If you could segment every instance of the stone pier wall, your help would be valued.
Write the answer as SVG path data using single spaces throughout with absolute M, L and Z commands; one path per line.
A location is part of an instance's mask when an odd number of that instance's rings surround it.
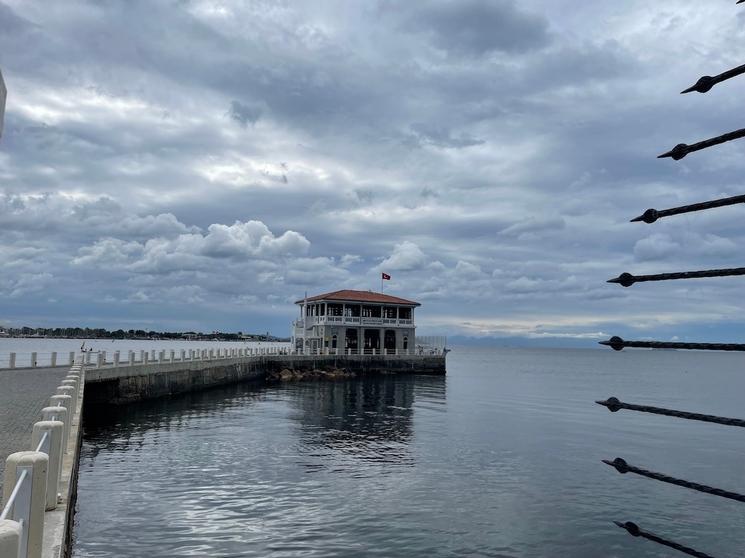
M 383 373 L 445 375 L 445 356 L 395 355 L 272 355 L 219 359 L 215 360 L 153 363 L 89 370 L 86 377 L 86 405 L 121 404 L 152 398 L 204 389 L 214 386 L 250 380 L 263 381 L 269 374 L 287 369 L 305 372 L 316 370 L 343 370 L 357 376 Z

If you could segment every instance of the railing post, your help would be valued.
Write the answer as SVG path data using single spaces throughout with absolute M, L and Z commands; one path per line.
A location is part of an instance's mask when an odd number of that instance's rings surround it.
M 120 362 L 120 350 L 119 352 L 118 350 L 114 352 L 114 358 L 113 363 L 114 367 L 118 367 Z
M 151 359 L 154 363 L 157 360 L 156 355 L 156 351 L 157 350 L 153 349 L 151 351 L 150 358 L 151 356 L 150 361 Z
M 210 349 L 209 352 L 209 358 L 210 360 L 214 358 L 214 349 Z
M 68 395 L 57 394 L 50 397 L 50 407 L 57 407 L 60 403 L 67 411 L 67 419 L 65 423 L 63 442 L 63 452 L 67 453 L 68 440 L 73 416 L 75 411 L 71 405 L 72 397 Z
M 175 352 L 174 350 L 170 350 L 170 362 L 173 363 L 174 361 L 175 356 Z
M 135 358 L 135 352 L 130 350 L 128 356 L 128 361 L 130 366 L 134 366 Z
M 165 352 L 164 350 L 160 350 L 158 354 L 158 362 L 160 363 L 164 362 L 165 358 Z
M 77 399 L 76 387 L 72 385 L 59 385 L 56 390 L 56 395 L 67 395 L 71 397 L 71 409 L 74 411 L 76 409 Z
M 41 412 L 41 421 L 58 421 L 63 423 L 62 439 L 61 444 L 61 452 L 65 454 L 66 448 L 66 438 L 65 434 L 69 420 L 69 412 L 66 406 L 51 406 L 47 407 L 44 407 Z
M 186 351 L 185 349 L 181 349 L 180 352 L 180 359 L 183 363 L 186 359 Z
M 12 351 L 9 355 L 9 368 L 13 369 L 14 368 L 16 367 L 16 353 Z
M 76 374 L 69 374 L 66 378 L 62 380 L 60 386 L 69 386 L 74 388 L 76 395 L 78 391 L 79 381 L 79 376 Z
M 74 351 L 70 351 L 69 354 L 69 364 L 71 367 L 74 363 L 75 359 L 75 353 Z
M 85 364 L 90 364 L 91 358 L 91 352 L 86 352 L 85 355 Z
M 34 424 L 32 433 L 31 444 L 31 448 L 37 449 L 45 433 L 47 434 L 46 442 L 40 451 L 48 455 L 48 465 L 46 499 L 46 510 L 54 510 L 57 506 L 57 497 L 59 484 L 61 473 L 63 449 L 62 445 L 64 430 L 64 423 L 58 420 L 53 421 L 41 421 Z
M 105 365 L 107 361 L 107 355 L 105 350 L 103 350 L 99 353 L 102 357 L 102 364 L 104 364 Z
M 96 364 L 97 368 L 101 368 L 103 365 L 103 355 L 100 351 L 97 355 L 97 362 Z
M 18 556 L 24 558 L 41 558 L 42 549 L 48 461 L 48 454 L 32 451 L 24 451 L 11 454 L 7 457 L 4 478 L 3 509 L 7 503 L 16 483 L 25 472 L 25 479 L 12 507 L 10 519 L 22 522 L 22 529 Z
M 51 359 L 50 363 L 51 367 L 55 367 L 57 364 L 57 352 L 52 352 L 51 355 Z
M 31 355 L 31 367 L 37 367 L 37 352 L 32 352 Z
M 15 558 L 19 556 L 22 530 L 19 523 L 12 520 L 0 520 L 0 556 L 5 557 L 10 557 Z

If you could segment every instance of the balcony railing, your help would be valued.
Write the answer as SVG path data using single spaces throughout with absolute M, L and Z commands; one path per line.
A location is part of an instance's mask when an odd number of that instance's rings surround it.
M 380 326 L 384 325 L 391 326 L 409 326 L 413 325 L 413 319 L 398 319 L 392 318 L 370 317 L 334 316 L 308 316 L 305 320 L 305 327 L 310 327 L 314 325 L 361 325 Z M 299 320 L 293 323 L 297 330 L 302 330 L 303 326 L 303 321 Z

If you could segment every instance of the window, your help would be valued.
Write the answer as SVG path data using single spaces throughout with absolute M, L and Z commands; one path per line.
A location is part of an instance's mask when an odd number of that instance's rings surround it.
M 405 336 L 403 338 L 403 348 L 404 350 L 408 350 L 408 338 L 409 337 Z

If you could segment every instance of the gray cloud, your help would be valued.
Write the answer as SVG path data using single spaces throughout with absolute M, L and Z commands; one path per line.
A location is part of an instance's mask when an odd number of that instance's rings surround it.
M 742 314 L 736 282 L 686 282 L 668 290 L 652 285 L 623 290 L 604 282 L 622 271 L 649 272 L 733 266 L 745 237 L 743 208 L 735 207 L 644 226 L 627 222 L 648 207 L 662 208 L 741 192 L 742 143 L 696 153 L 677 163 L 654 158 L 680 141 L 693 141 L 736 128 L 740 101 L 735 85 L 720 86 L 705 98 L 676 95 L 700 75 L 740 64 L 729 43 L 745 33 L 726 7 L 681 0 L 660 7 L 633 0 L 620 12 L 611 4 L 486 1 L 379 2 L 355 6 L 344 1 L 289 3 L 191 1 L 57 4 L 33 0 L 0 3 L 0 63 L 9 91 L 4 134 L 0 143 L 0 293 L 6 296 L 0 322 L 146 324 L 160 327 L 266 329 L 284 333 L 301 294 L 340 288 L 379 288 L 380 270 L 393 273 L 386 290 L 424 302 L 419 317 L 424 331 L 535 336 L 594 336 L 606 330 L 648 335 L 709 324 L 705 332 Z M 680 49 L 693 36 L 701 38 L 681 59 Z
M 549 42 L 548 25 L 545 18 L 524 12 L 511 0 L 486 1 L 482 0 L 429 0 L 418 4 L 408 17 L 406 23 L 409 28 L 430 34 L 435 45 L 447 51 L 463 55 L 482 55 L 493 51 L 510 52 L 523 52 L 544 46 Z M 400 8 L 400 4 L 396 3 L 393 9 Z
M 231 118 L 240 124 L 245 127 L 248 124 L 255 124 L 259 119 L 262 112 L 260 108 L 253 106 L 243 104 L 234 100 L 231 103 L 229 113 Z

